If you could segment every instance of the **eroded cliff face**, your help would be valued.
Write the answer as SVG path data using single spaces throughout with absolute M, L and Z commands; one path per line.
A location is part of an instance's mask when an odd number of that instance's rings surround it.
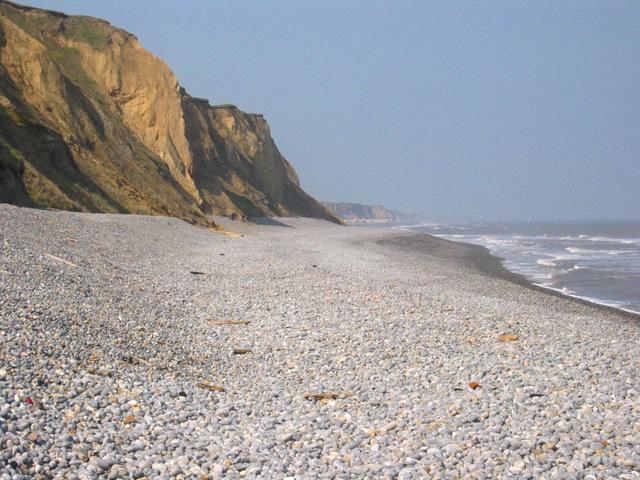
M 245 113 L 233 106 L 212 106 L 205 100 L 191 97 L 180 86 L 174 75 L 164 62 L 142 48 L 134 36 L 103 21 L 87 17 L 76 17 L 22 6 L 0 0 L 0 201 L 86 211 L 123 212 L 174 215 L 196 223 L 208 224 L 207 215 L 216 214 L 244 216 L 265 215 L 308 216 L 337 221 L 335 217 L 302 190 L 292 166 L 281 155 L 271 137 L 268 124 L 261 115 Z
M 375 206 L 344 202 L 337 203 L 323 202 L 324 206 L 335 215 L 350 223 L 359 222 L 393 222 L 403 220 L 409 220 L 413 216 L 389 209 L 381 205 Z

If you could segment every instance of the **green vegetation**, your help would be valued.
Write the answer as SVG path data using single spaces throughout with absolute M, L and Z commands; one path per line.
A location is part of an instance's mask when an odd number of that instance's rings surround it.
M 12 122 L 21 127 L 25 126 L 27 122 L 26 118 L 16 109 L 11 106 L 6 107 L 4 106 L 0 106 L 0 119 L 6 122 Z
M 49 52 L 52 58 L 62 70 L 66 77 L 86 92 L 97 92 L 96 86 L 92 79 L 89 77 L 81 66 L 80 53 L 72 48 L 62 47 L 52 44 L 49 48 Z
M 68 17 L 64 19 L 46 16 L 26 16 L 21 12 L 5 4 L 0 4 L 0 12 L 11 20 L 26 33 L 45 46 L 53 59 L 71 81 L 86 91 L 96 92 L 96 85 L 81 67 L 80 53 L 73 48 L 61 46 L 56 40 L 56 35 L 60 34 L 68 38 L 86 43 L 95 49 L 103 48 L 107 45 L 109 37 L 107 33 L 90 25 L 90 21 L 82 17 Z M 65 30 L 59 31 L 59 23 L 64 22 Z
M 76 211 L 80 210 L 79 206 L 65 195 L 56 184 L 47 178 L 31 165 L 27 163 L 23 180 L 31 201 L 37 206 L 47 208 L 55 208 Z
M 0 169 L 7 169 L 17 173 L 20 169 L 24 159 L 22 153 L 9 145 L 7 142 L 0 138 Z
M 70 17 L 64 20 L 65 29 L 62 33 L 64 36 L 72 40 L 82 42 L 87 44 L 95 50 L 102 50 L 108 46 L 110 38 L 109 34 L 102 29 L 101 26 L 94 24 L 96 22 L 83 17 Z
M 38 38 L 38 33 L 49 26 L 50 26 L 51 22 L 47 17 L 39 17 L 27 19 L 23 13 L 6 4 L 0 4 L 0 12 L 7 17 L 14 23 L 24 31 L 36 39 Z
M 225 192 L 235 206 L 241 211 L 249 215 L 260 215 L 265 213 L 254 203 L 254 201 L 250 198 L 227 189 Z
M 90 191 L 88 194 L 90 198 L 90 202 L 92 205 L 92 210 L 96 212 L 104 212 L 119 213 L 119 209 L 115 207 L 111 201 L 105 197 L 102 193 L 95 191 Z
M 73 16 L 63 18 L 37 14 L 27 15 L 17 9 L 5 4 L 0 4 L 0 12 L 10 19 L 24 31 L 34 38 L 46 44 L 51 42 L 50 37 L 61 35 L 71 40 L 85 43 L 95 50 L 103 49 L 109 44 L 110 35 L 98 21 L 87 17 Z

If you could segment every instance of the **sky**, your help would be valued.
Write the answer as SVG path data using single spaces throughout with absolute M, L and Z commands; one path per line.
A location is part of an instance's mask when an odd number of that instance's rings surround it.
M 29 5 L 103 18 L 135 34 L 146 48 L 165 60 L 191 95 L 209 98 L 212 104 L 233 103 L 245 111 L 264 113 L 280 151 L 297 168 L 303 188 L 320 200 L 377 204 L 434 218 L 528 220 L 640 219 L 640 1 L 575 1 L 329 1 L 191 0 L 185 3 L 174 0 L 30 0 Z

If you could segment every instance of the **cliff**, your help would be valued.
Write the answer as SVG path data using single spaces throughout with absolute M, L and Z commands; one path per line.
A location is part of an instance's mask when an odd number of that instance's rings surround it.
M 0 201 L 24 205 L 93 212 L 126 212 L 177 216 L 193 223 L 208 224 L 207 215 L 248 216 L 306 216 L 338 221 L 331 213 L 303 191 L 293 168 L 280 153 L 271 136 L 268 124 L 261 115 L 246 113 L 231 105 L 211 106 L 207 100 L 191 97 L 180 85 L 172 72 L 163 61 L 144 49 L 133 35 L 96 18 L 75 16 L 27 7 L 0 0 Z
M 327 202 L 323 202 L 324 206 L 335 215 L 348 222 L 391 222 L 409 219 L 412 216 L 393 210 L 391 210 L 381 205 L 373 206 L 354 203 L 343 202 L 337 203 Z

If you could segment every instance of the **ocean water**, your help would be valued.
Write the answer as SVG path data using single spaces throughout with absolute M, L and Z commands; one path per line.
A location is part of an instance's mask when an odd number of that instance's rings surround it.
M 403 227 L 427 233 L 448 239 L 486 246 L 491 253 L 504 259 L 504 266 L 514 272 L 524 276 L 535 284 L 594 302 L 633 312 L 640 313 L 640 222 L 516 222 L 512 223 L 474 223 L 444 224 L 428 223 Z

